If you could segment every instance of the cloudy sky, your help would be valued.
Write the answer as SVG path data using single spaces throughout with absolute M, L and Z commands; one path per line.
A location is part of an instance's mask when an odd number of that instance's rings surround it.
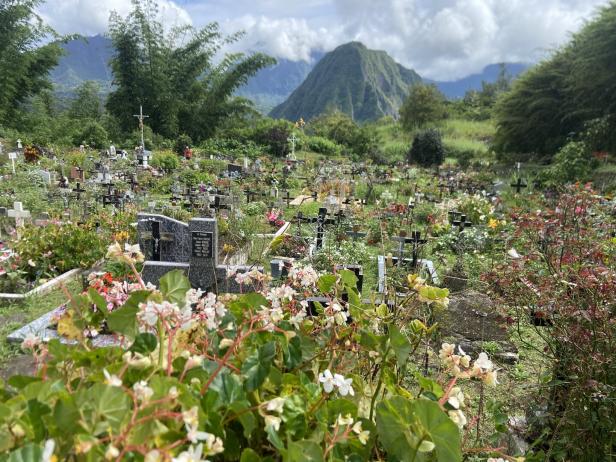
M 357 39 L 371 48 L 386 50 L 400 63 L 417 71 L 424 77 L 445 80 L 455 79 L 481 70 L 485 65 L 500 62 L 535 62 L 568 39 L 570 33 L 578 30 L 606 0 L 158 0 L 164 22 L 168 25 L 184 23 L 200 26 L 212 21 L 218 21 L 226 32 L 245 31 L 247 36 L 236 47 L 247 50 L 262 50 L 276 57 L 296 60 L 309 59 L 311 50 L 328 51 L 345 42 Z M 109 14 L 113 10 L 125 15 L 130 8 L 130 0 L 47 0 L 39 11 L 58 32 L 91 35 L 106 32 Z

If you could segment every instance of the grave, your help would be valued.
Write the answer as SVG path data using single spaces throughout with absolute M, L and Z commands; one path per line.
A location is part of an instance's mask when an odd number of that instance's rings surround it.
M 144 282 L 149 282 L 157 285 L 160 278 L 170 271 L 178 269 L 187 274 L 194 288 L 221 293 L 229 293 L 250 292 L 251 288 L 246 286 L 240 286 L 235 280 L 234 276 L 228 276 L 228 273 L 243 273 L 256 269 L 262 273 L 264 269 L 241 265 L 219 265 L 218 260 L 218 235 L 217 220 L 213 218 L 194 218 L 186 223 L 161 215 L 143 213 L 138 215 L 138 222 L 137 227 L 140 247 L 145 251 L 146 259 L 144 263 L 142 275 Z

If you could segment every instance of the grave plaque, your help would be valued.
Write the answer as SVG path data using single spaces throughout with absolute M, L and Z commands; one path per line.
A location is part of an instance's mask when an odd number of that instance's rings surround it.
M 206 232 L 192 231 L 192 256 L 195 258 L 207 258 L 211 259 L 214 255 L 213 250 L 213 232 Z

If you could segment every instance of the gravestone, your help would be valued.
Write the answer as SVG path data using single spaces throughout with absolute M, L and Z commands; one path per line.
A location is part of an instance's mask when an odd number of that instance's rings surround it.
M 52 181 L 52 177 L 51 173 L 45 170 L 39 169 L 41 170 L 35 170 L 34 173 L 41 178 L 45 185 L 51 185 Z
M 145 283 L 150 282 L 157 285 L 160 278 L 170 271 L 178 269 L 184 272 L 188 276 L 192 286 L 203 290 L 221 293 L 228 293 L 251 292 L 251 287 L 242 287 L 236 282 L 234 276 L 229 277 L 227 272 L 242 273 L 247 272 L 255 268 L 245 266 L 230 266 L 218 264 L 218 237 L 217 220 L 213 218 L 192 218 L 188 224 L 162 215 L 150 214 L 138 214 L 138 228 L 139 243 L 146 257 L 143 268 L 142 277 Z M 156 251 L 155 245 L 160 246 Z M 262 268 L 256 268 L 262 272 Z
M 12 210 L 8 210 L 7 216 L 15 219 L 15 223 L 18 228 L 24 226 L 24 219 L 30 217 L 30 211 L 24 210 L 22 202 L 15 202 Z

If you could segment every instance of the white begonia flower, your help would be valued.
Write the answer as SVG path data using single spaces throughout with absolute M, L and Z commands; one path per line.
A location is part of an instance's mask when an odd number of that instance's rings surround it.
M 478 357 L 475 361 L 474 364 L 474 368 L 480 368 L 483 373 L 491 371 L 493 369 L 493 365 L 492 361 L 490 361 L 486 353 L 485 352 L 481 352 Z
M 187 411 L 183 411 L 182 414 L 182 418 L 185 424 L 186 425 L 190 427 L 197 426 L 199 422 L 198 417 L 198 409 L 195 405 L 192 408 Z
M 462 430 L 467 423 L 467 421 L 466 417 L 464 414 L 461 410 L 450 410 L 449 412 L 448 410 L 448 415 L 453 422 Z
M 188 450 L 181 453 L 176 457 L 172 458 L 172 462 L 206 462 L 208 460 L 202 459 L 203 451 L 203 444 L 199 444 L 197 447 L 191 446 Z
M 491 386 L 495 386 L 499 383 L 497 379 L 497 371 L 490 371 L 486 373 L 484 377 L 484 381 L 487 385 Z
M 204 442 L 204 455 L 207 456 L 215 455 L 224 452 L 224 448 L 222 439 L 208 432 Z
M 277 432 L 280 428 L 281 422 L 281 418 L 276 416 L 270 415 L 266 415 L 264 416 L 265 426 L 265 430 L 272 429 Z
M 143 262 L 145 258 L 142 252 L 141 252 L 139 244 L 130 245 L 127 243 L 125 243 L 125 249 L 124 256 L 129 259 L 133 262 Z
M 177 399 L 179 395 L 179 393 L 176 386 L 172 386 L 169 390 L 168 395 L 171 399 Z
M 520 259 L 521 257 L 515 248 L 511 248 L 507 253 L 508 256 L 513 259 Z
M 220 341 L 219 347 L 222 351 L 222 349 L 226 349 L 230 347 L 234 344 L 234 341 L 231 339 L 225 338 Z
M 162 462 L 162 456 L 159 450 L 151 450 L 145 455 L 144 462 Z
M 339 426 L 345 426 L 352 425 L 354 421 L 354 420 L 351 415 L 352 414 L 347 414 L 343 417 L 340 413 L 337 418 L 336 423 Z
M 110 386 L 117 387 L 121 387 L 122 385 L 122 381 L 118 376 L 109 374 L 109 373 L 106 369 L 102 369 L 105 377 L 105 383 Z
M 323 388 L 326 393 L 331 393 L 336 385 L 336 383 L 334 379 L 334 377 L 329 369 L 327 369 L 319 375 L 319 382 L 323 384 Z
M 39 337 L 32 333 L 28 333 L 24 339 L 20 347 L 24 350 L 32 350 L 41 343 L 41 339 Z
M 354 397 L 354 390 L 352 386 L 352 378 L 347 379 L 343 376 L 339 374 L 335 374 L 334 378 L 336 386 L 338 387 L 339 394 L 342 396 L 346 396 L 349 394 Z
M 188 370 L 201 366 L 203 362 L 203 357 L 199 355 L 193 355 L 188 358 L 185 367 Z
M 149 387 L 146 381 L 140 381 L 133 384 L 133 389 L 138 400 L 142 402 L 146 402 L 150 400 L 154 393 L 153 389 Z
M 111 445 L 109 445 L 106 451 L 104 456 L 106 460 L 113 460 L 117 458 L 120 454 L 120 452 L 115 446 Z
M 363 430 L 361 421 L 358 421 L 353 425 L 352 430 L 357 436 L 359 441 L 364 445 L 366 445 L 369 439 L 370 431 L 366 430 Z
M 282 413 L 284 408 L 285 398 L 279 397 L 278 397 L 271 400 L 266 403 L 266 410 L 270 412 L 273 412 Z
M 42 457 L 42 462 L 51 462 L 55 460 L 53 453 L 55 449 L 55 442 L 53 439 L 49 439 L 45 441 Z
M 210 434 L 206 432 L 199 431 L 197 425 L 186 425 L 187 433 L 187 438 L 191 443 L 195 444 L 199 442 L 199 441 L 203 441 L 208 439 Z

